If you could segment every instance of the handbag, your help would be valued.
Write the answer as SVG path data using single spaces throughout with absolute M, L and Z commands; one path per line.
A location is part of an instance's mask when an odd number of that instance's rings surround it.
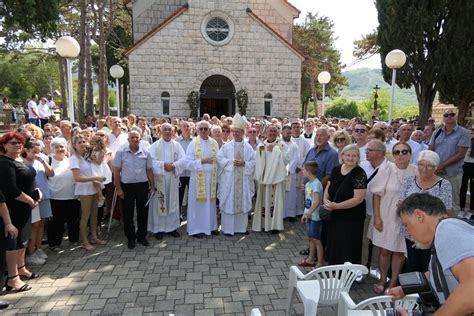
M 323 207 L 321 207 L 319 211 L 319 218 L 324 221 L 330 221 L 332 218 L 332 211 L 328 210 Z
M 333 211 L 327 209 L 322 206 L 321 207 L 319 211 L 319 216 L 321 220 L 326 221 L 331 221 L 332 219 L 332 213 Z M 340 185 L 334 196 L 334 199 L 333 199 L 335 202 L 338 193 L 341 188 L 343 183 L 344 183 L 347 178 L 344 178 L 344 179 Z M 347 173 L 346 177 L 348 175 Z M 352 173 L 352 170 L 351 171 Z

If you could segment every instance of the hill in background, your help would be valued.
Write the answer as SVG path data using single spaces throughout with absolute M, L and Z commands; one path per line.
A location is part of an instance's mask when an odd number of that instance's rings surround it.
M 373 88 L 377 85 L 383 90 L 390 90 L 391 86 L 384 81 L 381 71 L 381 69 L 360 68 L 343 72 L 342 74 L 348 79 L 348 85 L 341 91 L 341 95 L 359 102 L 364 100 L 370 96 L 374 92 Z M 395 98 L 397 104 L 404 105 L 418 105 L 414 88 L 408 89 L 401 89 L 396 85 Z

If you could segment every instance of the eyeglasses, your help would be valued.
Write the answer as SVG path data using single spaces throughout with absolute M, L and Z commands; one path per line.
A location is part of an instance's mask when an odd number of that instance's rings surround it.
M 206 127 L 202 127 L 197 130 L 202 131 L 207 131 L 210 129 Z
M 394 150 L 392 154 L 395 156 L 402 155 L 407 155 L 409 152 L 409 150 L 405 149 L 401 150 Z
M 18 141 L 8 141 L 10 142 L 6 142 L 11 145 L 16 146 L 18 145 L 23 146 L 23 143 Z
M 456 114 L 454 113 L 446 113 L 442 115 L 444 116 L 442 117 L 446 118 L 451 117 L 452 118 L 456 116 Z
M 256 134 L 256 131 L 248 131 L 248 133 L 252 134 Z
M 346 141 L 346 138 L 344 137 L 340 138 L 335 138 L 335 142 L 341 142 Z
M 364 133 L 367 131 L 364 129 L 354 129 L 353 131 L 356 133 Z
M 435 166 L 431 165 L 420 164 L 419 162 L 418 167 L 418 168 L 422 169 L 431 170 L 435 169 Z

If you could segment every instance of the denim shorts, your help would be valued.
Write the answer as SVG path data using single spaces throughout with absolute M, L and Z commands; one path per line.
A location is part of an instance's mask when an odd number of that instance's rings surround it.
M 321 221 L 315 221 L 308 219 L 306 223 L 306 226 L 308 234 L 308 238 L 312 238 L 314 239 L 321 240 L 321 231 L 322 225 Z

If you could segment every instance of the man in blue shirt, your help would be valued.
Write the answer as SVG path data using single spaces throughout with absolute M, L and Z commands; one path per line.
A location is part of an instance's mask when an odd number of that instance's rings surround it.
M 452 189 L 452 194 L 453 210 L 454 214 L 458 214 L 460 212 L 460 189 L 462 181 L 463 163 L 467 150 L 470 146 L 470 131 L 458 125 L 456 115 L 451 108 L 443 113 L 443 121 L 445 126 L 433 133 L 429 145 L 429 149 L 436 152 L 440 158 L 440 163 L 436 171 L 438 175 L 446 179 L 451 183 Z M 459 214 L 461 217 L 465 214 Z
M 328 129 L 324 128 L 317 128 L 316 135 L 314 141 L 314 147 L 310 149 L 307 154 L 304 162 L 312 161 L 316 161 L 318 165 L 318 171 L 317 176 L 318 180 L 322 183 L 323 187 L 325 187 L 330 177 L 333 168 L 339 165 L 339 159 L 338 154 L 329 144 L 330 135 Z

